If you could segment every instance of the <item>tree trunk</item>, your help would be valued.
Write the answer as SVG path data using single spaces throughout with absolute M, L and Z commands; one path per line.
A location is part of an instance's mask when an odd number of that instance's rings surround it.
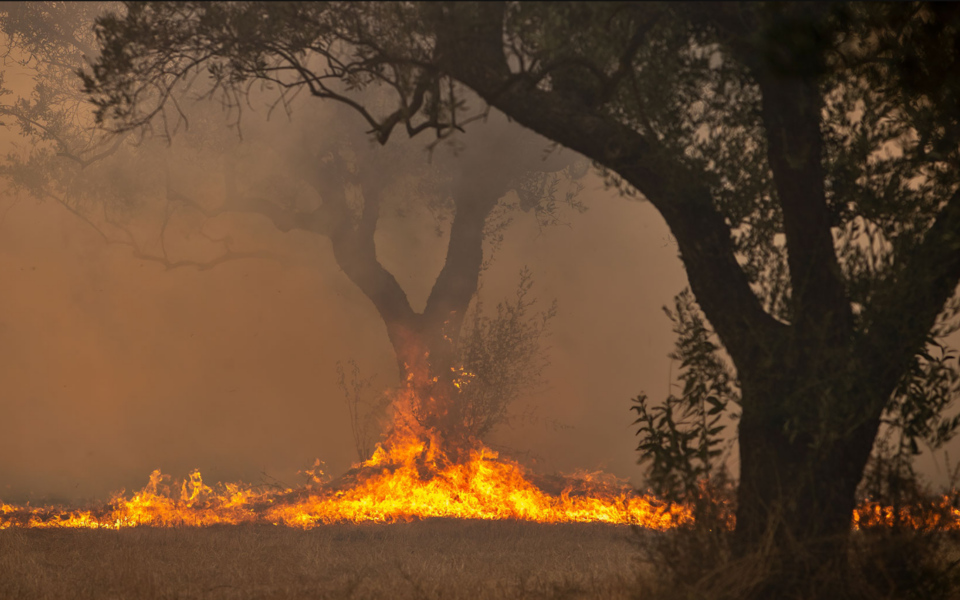
M 741 469 L 737 500 L 737 518 L 733 541 L 735 553 L 742 558 L 753 552 L 775 551 L 785 574 L 776 585 L 787 589 L 800 584 L 805 585 L 824 568 L 843 570 L 858 487 L 880 425 L 880 410 L 868 408 L 882 405 L 849 391 L 843 401 L 822 398 L 829 393 L 829 385 L 816 385 L 814 393 L 800 398 L 795 391 L 812 381 L 835 381 L 842 371 L 835 368 L 798 377 L 786 370 L 771 374 L 743 374 L 743 410 L 740 423 L 739 440 Z M 843 405 L 863 407 L 854 423 L 838 414 L 823 415 L 816 407 Z M 800 405 L 814 409 L 798 411 Z
M 722 213 L 702 171 L 692 168 L 684 155 L 670 156 L 650 126 L 643 132 L 611 110 L 597 110 L 560 91 L 530 84 L 512 70 L 503 48 L 507 5 L 491 2 L 480 6 L 453 3 L 428 12 L 436 34 L 438 63 L 442 69 L 523 125 L 594 160 L 635 187 L 661 213 L 676 238 L 692 291 L 736 366 L 743 395 L 739 437 L 741 470 L 734 544 L 740 557 L 769 545 L 796 564 L 783 566 L 793 577 L 778 594 L 775 590 L 759 597 L 796 597 L 805 593 L 789 586 L 834 560 L 842 558 L 856 499 L 855 495 L 878 430 L 883 407 L 960 281 L 960 260 L 955 233 L 960 230 L 960 189 L 947 199 L 917 248 L 899 247 L 889 269 L 855 319 L 831 233 L 835 218 L 827 201 L 820 78 L 834 25 L 825 13 L 829 6 L 796 4 L 771 13 L 777 18 L 761 27 L 716 11 L 709 24 L 728 34 L 729 47 L 755 75 L 761 90 L 761 111 L 770 166 L 784 222 L 792 301 L 789 326 L 769 314 L 759 301 L 738 258 L 729 219 Z M 833 206 L 843 206 L 844 199 L 834 187 Z M 838 597 L 834 592 L 809 597 Z M 787 30 L 794 36 L 781 44 Z
M 412 323 L 387 323 L 388 334 L 396 354 L 401 385 L 410 385 L 414 393 L 412 415 L 420 425 L 431 431 L 444 446 L 444 453 L 452 460 L 457 461 L 460 451 L 469 448 L 470 432 L 465 427 L 457 397 L 458 391 L 454 385 L 458 355 L 455 343 L 441 328 L 431 326 L 431 322 L 417 314 Z

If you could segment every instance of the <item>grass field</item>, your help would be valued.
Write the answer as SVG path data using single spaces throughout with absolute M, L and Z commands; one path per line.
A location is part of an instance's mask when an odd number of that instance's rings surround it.
M 87 599 L 136 600 L 209 598 L 214 599 L 365 599 L 369 598 L 414 599 L 629 598 L 637 569 L 636 535 L 629 528 L 596 524 L 543 525 L 534 523 L 436 520 L 388 525 L 350 524 L 326 526 L 307 531 L 271 526 L 224 526 L 201 529 L 160 529 L 140 528 L 117 531 L 47 530 L 0 530 L 0 599 Z

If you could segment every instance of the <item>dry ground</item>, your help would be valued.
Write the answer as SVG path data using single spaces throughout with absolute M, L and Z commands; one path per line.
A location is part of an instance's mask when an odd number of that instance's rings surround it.
M 637 567 L 636 535 L 629 528 L 594 524 L 543 525 L 534 523 L 435 520 L 387 525 L 367 524 L 326 526 L 307 531 L 265 525 L 227 526 L 198 529 L 131 529 L 119 531 L 35 530 L 0 530 L 0 599 L 185 600 L 199 598 L 224 599 L 403 599 L 630 598 Z

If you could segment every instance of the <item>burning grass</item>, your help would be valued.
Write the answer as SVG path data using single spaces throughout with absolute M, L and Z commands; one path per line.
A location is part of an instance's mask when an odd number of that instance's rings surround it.
M 222 524 L 274 524 L 309 529 L 319 525 L 342 522 L 394 522 L 439 517 L 490 520 L 517 520 L 551 523 L 596 522 L 637 525 L 651 529 L 666 530 L 689 518 L 686 508 L 678 505 L 670 506 L 650 496 L 635 494 L 629 487 L 594 477 L 540 478 L 540 487 L 518 464 L 492 456 L 477 455 L 464 464 L 451 464 L 425 477 L 412 465 L 392 466 L 379 470 L 367 464 L 329 487 L 261 491 L 236 484 L 223 484 L 214 489 L 205 485 L 197 471 L 179 485 L 167 485 L 159 470 L 153 473 L 146 487 L 129 497 L 119 492 L 106 505 L 80 509 L 52 506 L 35 507 L 0 504 L 0 528 L 62 528 L 117 529 L 140 526 L 171 527 L 191 526 L 198 527 Z M 556 494 L 543 490 L 553 486 Z
M 693 519 L 694 507 L 666 503 L 600 473 L 575 477 L 540 477 L 471 439 L 456 444 L 411 418 L 412 386 L 396 401 L 393 430 L 371 458 L 334 482 L 318 476 L 316 484 L 297 489 L 267 490 L 236 484 L 205 485 L 197 472 L 176 485 L 155 470 L 145 488 L 131 496 L 117 493 L 109 503 L 84 509 L 0 505 L 0 598 L 413 598 L 629 598 L 640 588 L 652 599 L 740 598 L 780 577 L 780 555 L 760 553 L 755 559 L 731 561 L 728 540 L 733 521 L 732 496 L 705 486 L 699 503 L 716 508 Z M 863 597 L 897 597 L 902 589 L 923 588 L 926 599 L 954 591 L 953 561 L 942 558 L 942 535 L 960 530 L 956 494 L 893 508 L 879 502 L 864 502 L 854 516 L 854 528 L 870 535 L 856 560 L 860 574 L 849 580 L 870 593 Z M 905 562 L 898 550 L 907 540 L 915 547 Z M 634 535 L 626 524 L 641 532 L 639 553 Z
M 0 527 L 115 529 L 145 525 L 164 527 L 257 523 L 309 528 L 337 522 L 394 522 L 439 517 L 491 520 L 518 520 L 552 523 L 596 522 L 637 525 L 649 529 L 664 530 L 690 520 L 690 511 L 682 505 L 670 505 L 651 496 L 638 494 L 627 484 L 600 473 L 574 477 L 538 478 L 514 461 L 504 459 L 475 439 L 452 442 L 413 418 L 416 394 L 412 385 L 401 391 L 394 403 L 394 423 L 389 437 L 379 446 L 372 457 L 335 482 L 317 480 L 318 485 L 295 489 L 263 491 L 237 484 L 224 484 L 215 490 L 204 484 L 198 471 L 178 485 L 170 486 L 159 471 L 153 473 L 146 488 L 129 497 L 117 493 L 107 505 L 82 510 L 48 506 L 35 507 L 0 504 Z
M 132 528 L 121 530 L 28 530 L 16 528 L 0 531 L 0 598 L 89 599 L 123 598 L 127 600 L 181 599 L 392 598 L 398 599 L 629 598 L 635 582 L 636 561 L 630 528 L 600 524 L 543 524 L 524 522 L 433 519 L 410 523 L 378 524 L 374 523 L 322 525 L 309 530 L 259 525 L 219 526 L 204 528 Z
M 335 523 L 390 523 L 436 518 L 529 521 L 543 523 L 609 523 L 662 531 L 693 523 L 693 507 L 667 503 L 651 495 L 639 494 L 624 482 L 603 473 L 548 477 L 536 476 L 517 462 L 502 458 L 474 438 L 452 443 L 435 430 L 426 428 L 413 417 L 418 398 L 412 384 L 400 391 L 394 403 L 394 423 L 390 434 L 371 457 L 338 480 L 325 482 L 319 469 L 312 472 L 316 485 L 284 490 L 264 490 L 240 484 L 219 484 L 216 490 L 204 484 L 198 471 L 174 486 L 159 470 L 152 473 L 147 486 L 130 497 L 118 492 L 107 504 L 81 509 L 52 506 L 19 506 L 0 503 L 0 528 L 51 528 L 119 529 L 142 526 L 169 527 L 256 524 L 282 525 L 304 529 Z M 908 524 L 916 529 L 960 530 L 960 512 L 956 495 L 937 497 L 923 505 L 893 508 L 874 502 L 864 502 L 854 515 L 854 528 Z M 724 530 L 734 525 L 731 496 L 717 505 Z

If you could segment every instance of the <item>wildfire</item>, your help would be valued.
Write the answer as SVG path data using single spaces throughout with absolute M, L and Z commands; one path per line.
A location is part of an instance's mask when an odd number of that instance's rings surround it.
M 686 506 L 667 503 L 651 495 L 637 494 L 631 487 L 613 477 L 598 473 L 538 481 L 530 471 L 474 440 L 455 452 L 439 433 L 422 427 L 412 415 L 415 398 L 414 386 L 408 385 L 394 402 L 394 425 L 391 433 L 369 460 L 357 465 L 339 481 L 321 483 L 319 468 L 308 472 L 317 484 L 294 489 L 263 489 L 242 484 L 219 484 L 215 489 L 204 484 L 197 470 L 178 485 L 169 484 L 170 478 L 156 469 L 143 489 L 129 497 L 120 491 L 104 506 L 82 510 L 0 504 L 0 529 L 15 527 L 36 528 L 99 528 L 208 526 L 218 524 L 262 523 L 307 528 L 334 522 L 393 522 L 436 517 L 495 520 L 510 519 L 548 523 L 597 522 L 634 525 L 661 531 L 693 522 L 692 510 Z M 960 513 L 946 497 L 930 506 L 895 509 L 864 501 L 854 513 L 854 528 L 901 525 L 924 529 L 933 528 L 960 530 Z M 470 378 L 455 379 L 457 390 Z M 728 526 L 735 522 L 727 508 Z
M 197 470 L 178 486 L 169 485 L 159 470 L 152 472 L 147 486 L 129 498 L 118 492 L 106 506 L 87 510 L 58 510 L 53 507 L 35 507 L 0 504 L 0 527 L 52 528 L 57 527 L 96 528 L 203 526 L 218 524 L 263 523 L 309 528 L 331 522 L 392 522 L 435 517 L 470 519 L 514 519 L 550 523 L 573 522 L 604 522 L 664 530 L 691 520 L 689 508 L 635 493 L 629 486 L 601 473 L 563 478 L 557 493 L 549 493 L 534 483 L 534 476 L 522 466 L 473 440 L 468 448 L 458 449 L 455 461 L 447 444 L 437 432 L 422 428 L 412 416 L 414 386 L 407 386 L 394 403 L 394 426 L 391 434 L 371 457 L 338 482 L 296 489 L 264 490 L 238 484 L 223 484 L 214 489 L 204 484 Z M 459 377 L 457 389 L 467 380 Z

